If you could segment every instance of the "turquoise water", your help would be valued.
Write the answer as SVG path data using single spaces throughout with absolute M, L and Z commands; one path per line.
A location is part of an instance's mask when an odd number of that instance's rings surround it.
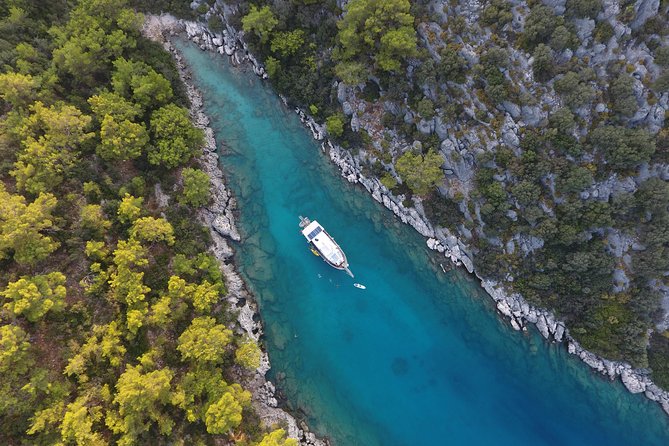
M 240 229 L 244 239 L 236 261 L 259 300 L 266 329 L 265 341 L 273 364 L 272 376 L 286 397 L 288 406 L 302 412 L 316 432 L 330 437 L 335 445 L 440 445 L 444 444 L 501 445 L 668 445 L 669 423 L 659 406 L 599 377 L 559 346 L 545 343 L 537 333 L 515 333 L 498 315 L 476 282 L 458 270 L 444 274 L 437 263 L 445 261 L 427 250 L 424 240 L 357 188 L 343 181 L 295 117 L 257 77 L 230 67 L 225 57 L 203 52 L 184 42 L 177 42 L 193 71 L 193 80 L 204 92 L 206 108 L 219 141 L 225 141 L 222 163 L 240 203 Z M 297 227 L 299 214 L 318 219 L 345 250 L 357 281 L 368 286 L 364 291 L 352 287 L 354 280 L 331 268 L 311 254 Z

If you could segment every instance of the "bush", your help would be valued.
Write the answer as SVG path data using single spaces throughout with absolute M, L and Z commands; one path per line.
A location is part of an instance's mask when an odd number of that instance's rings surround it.
M 611 84 L 609 90 L 609 95 L 613 103 L 612 110 L 620 116 L 629 117 L 633 116 L 638 109 L 637 101 L 633 91 L 634 80 L 630 75 L 622 73 Z
M 464 219 L 457 202 L 450 198 L 442 195 L 438 192 L 435 191 L 426 197 L 426 199 L 422 202 L 426 215 L 430 221 L 440 226 L 449 228 L 450 229 L 456 229 L 457 225 L 461 224 Z

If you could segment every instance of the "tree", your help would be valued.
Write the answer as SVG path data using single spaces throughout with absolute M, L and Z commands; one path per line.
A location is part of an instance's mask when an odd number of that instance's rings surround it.
M 80 382 L 87 382 L 89 378 L 86 373 L 87 367 L 92 364 L 99 363 L 103 361 L 107 362 L 112 367 L 119 367 L 121 364 L 126 351 L 121 338 L 121 332 L 116 321 L 113 321 L 105 325 L 94 325 L 91 334 L 83 345 L 78 350 L 76 354 L 70 358 L 63 372 L 69 376 L 76 376 Z
M 257 446 L 298 446 L 297 440 L 292 438 L 286 438 L 286 432 L 282 429 L 277 429 L 270 433 L 266 434 Z
M 255 370 L 260 366 L 261 360 L 261 351 L 257 343 L 252 340 L 247 340 L 239 346 L 235 353 L 235 360 L 237 363 L 250 370 Z
M 580 18 L 595 18 L 599 12 L 602 8 L 602 4 L 601 0 L 567 0 L 566 5 L 566 10 L 569 15 Z
M 271 48 L 272 52 L 277 53 L 282 57 L 288 57 L 297 53 L 304 45 L 304 31 L 300 29 L 297 29 L 292 31 L 279 32 L 274 35 L 271 42 Z
M 186 168 L 182 170 L 183 185 L 182 194 L 179 198 L 179 202 L 186 205 L 190 205 L 196 207 L 200 207 L 206 205 L 209 201 L 211 186 L 209 176 L 204 172 L 200 170 L 191 168 Z
M 408 0 L 353 0 L 347 3 L 344 18 L 337 24 L 339 29 L 337 37 L 338 45 L 333 56 L 338 60 L 338 64 L 356 62 L 361 63 L 356 67 L 369 66 L 390 72 L 399 70 L 404 59 L 415 54 L 416 50 L 416 35 L 413 26 L 414 19 L 410 13 L 410 4 Z
M 0 98 L 8 103 L 14 108 L 20 108 L 25 106 L 34 100 L 35 91 L 38 85 L 38 81 L 30 75 L 23 74 L 12 72 L 0 73 Z
M 574 115 L 569 109 L 563 107 L 556 110 L 553 114 L 549 116 L 549 122 L 550 126 L 554 128 L 563 133 L 571 133 L 576 125 Z
M 612 110 L 621 116 L 628 117 L 633 116 L 638 109 L 638 105 L 634 91 L 634 79 L 627 74 L 621 74 L 611 83 L 609 93 L 613 103 Z
M 141 366 L 128 366 L 124 372 L 119 378 L 116 385 L 117 391 L 113 401 L 118 407 L 118 413 L 108 412 L 106 423 L 115 434 L 122 434 L 118 444 L 124 446 L 129 446 L 136 443 L 139 436 L 150 429 L 154 421 L 157 425 L 158 431 L 162 434 L 168 434 L 172 431 L 173 422 L 164 410 L 171 400 L 171 383 L 174 373 L 168 369 L 162 369 L 144 373 Z
M 556 16 L 552 8 L 542 4 L 536 4 L 530 11 L 525 20 L 525 24 L 523 36 L 524 45 L 530 49 L 540 43 L 547 43 L 556 27 L 564 25 L 564 18 Z
M 404 180 L 414 193 L 421 195 L 427 194 L 433 188 L 443 180 L 444 176 L 441 166 L 444 162 L 443 157 L 437 152 L 431 150 L 425 155 L 416 154 L 410 151 L 404 153 L 396 162 L 396 168 L 399 175 Z
M 145 110 L 155 109 L 160 106 L 168 103 L 173 96 L 173 91 L 170 82 L 162 75 L 158 73 L 148 65 L 141 61 L 130 60 L 120 57 L 113 62 L 114 68 L 114 72 L 112 76 L 112 83 L 114 92 L 126 98 L 131 99 Z
M 537 80 L 545 82 L 552 78 L 554 73 L 554 67 L 553 52 L 551 48 L 541 42 L 535 49 L 533 53 L 533 57 L 534 61 L 532 65 L 533 74 Z
M 90 105 L 93 112 L 101 122 L 105 116 L 109 115 L 118 120 L 132 120 L 141 114 L 141 107 L 127 100 L 122 96 L 114 92 L 106 91 L 90 97 L 87 101 Z
M 30 345 L 29 338 L 25 331 L 16 325 L 8 324 L 0 326 L 0 373 L 5 377 L 21 375 L 27 372 L 34 362 L 30 353 Z
M 241 424 L 242 418 L 242 405 L 237 401 L 232 393 L 226 392 L 219 400 L 209 406 L 205 415 L 205 423 L 207 428 L 207 432 L 211 434 L 223 434 L 236 427 Z
M 128 120 L 118 121 L 110 115 L 106 115 L 102 121 L 100 133 L 101 143 L 96 150 L 97 154 L 107 161 L 116 160 L 124 161 L 137 158 L 141 155 L 144 148 L 149 143 L 149 137 L 144 124 L 134 123 Z
M 16 315 L 23 315 L 31 322 L 35 322 L 43 318 L 49 311 L 56 312 L 62 311 L 65 305 L 64 300 L 66 293 L 65 282 L 66 278 L 61 272 L 53 272 L 52 273 L 30 277 L 25 276 L 14 282 L 10 282 L 5 290 L 0 293 L 3 297 L 10 301 L 3 306 Z
M 155 242 L 164 241 L 168 245 L 173 245 L 175 241 L 173 226 L 164 218 L 156 218 L 148 216 L 150 217 L 142 217 L 135 220 L 130 230 L 130 236 L 134 239 L 146 242 Z
M 23 150 L 18 154 L 14 169 L 11 174 L 16 177 L 18 188 L 34 194 L 51 190 L 61 183 L 71 168 L 75 165 L 80 147 L 94 136 L 94 133 L 86 132 L 92 117 L 83 114 L 76 108 L 69 105 L 59 104 L 46 107 L 41 102 L 37 102 L 30 107 L 31 115 L 24 119 L 19 129 L 19 134 L 22 138 Z
M 0 182 L 0 260 L 13 256 L 16 263 L 32 265 L 44 259 L 58 247 L 59 243 L 48 236 L 43 235 L 42 231 L 53 228 L 52 212 L 58 202 L 52 194 L 41 194 L 31 203 L 26 205 L 25 199 L 19 195 L 13 195 L 6 192 L 4 185 Z
M 104 446 L 108 444 L 99 432 L 94 432 L 94 424 L 98 422 L 103 418 L 102 411 L 102 407 L 94 402 L 92 397 L 89 393 L 85 393 L 77 398 L 67 406 L 63 418 L 61 429 L 61 438 L 67 444 L 75 444 L 78 446 Z
M 106 219 L 101 205 L 95 204 L 87 204 L 82 206 L 80 212 L 80 220 L 81 228 L 88 232 L 94 237 L 99 237 L 104 235 L 107 230 L 111 227 L 111 222 Z
M 256 5 L 251 5 L 250 9 L 248 14 L 242 18 L 242 27 L 245 32 L 252 32 L 256 34 L 262 43 L 267 42 L 272 31 L 279 23 L 274 14 L 268 6 L 264 6 L 258 9 Z
M 623 169 L 634 168 L 643 162 L 647 162 L 655 150 L 655 144 L 651 134 L 644 129 L 635 129 L 618 126 L 603 126 L 595 129 L 590 133 L 589 137 L 590 141 L 595 148 L 601 150 L 604 154 L 607 162 L 615 169 Z
M 127 193 L 122 199 L 119 205 L 117 213 L 119 220 L 124 223 L 130 223 L 134 221 L 141 215 L 143 202 L 143 197 L 135 197 Z
M 151 120 L 151 129 L 156 148 L 148 152 L 148 159 L 151 164 L 163 166 L 167 168 L 173 168 L 188 161 L 196 153 L 203 143 L 203 132 L 192 125 L 187 110 L 174 104 L 169 104 L 152 113 Z
M 568 72 L 561 78 L 555 81 L 554 85 L 555 91 L 562 95 L 566 104 L 571 108 L 577 108 L 587 104 L 593 101 L 595 97 L 595 92 L 592 86 L 582 81 L 577 73 L 573 72 Z
M 343 133 L 344 129 L 344 116 L 341 114 L 330 115 L 326 120 L 326 127 L 328 134 L 336 138 L 340 137 Z
M 227 346 L 231 340 L 232 336 L 232 331 L 216 323 L 215 319 L 205 316 L 194 318 L 189 327 L 179 336 L 177 349 L 181 354 L 183 360 L 187 361 L 191 360 L 198 363 L 217 363 L 222 360 Z
M 437 67 L 437 72 L 442 82 L 447 82 L 464 83 L 466 79 L 465 77 L 467 66 L 467 61 L 460 54 L 457 47 L 453 44 L 449 44 L 440 50 L 441 59 L 438 63 Z

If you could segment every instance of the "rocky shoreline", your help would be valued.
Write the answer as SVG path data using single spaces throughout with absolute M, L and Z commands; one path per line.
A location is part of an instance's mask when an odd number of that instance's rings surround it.
M 669 391 L 662 389 L 652 382 L 646 370 L 633 368 L 629 363 L 608 360 L 584 349 L 570 334 L 564 323 L 556 319 L 552 312 L 531 306 L 521 295 L 509 292 L 499 283 L 480 276 L 474 268 L 472 257 L 464 243 L 444 228 L 433 228 L 424 215 L 420 202 L 414 201 L 415 207 L 408 208 L 403 205 L 403 197 L 396 197 L 376 178 L 369 178 L 362 173 L 359 156 L 354 156 L 348 151 L 334 144 L 326 138 L 325 128 L 301 109 L 295 108 L 296 112 L 317 141 L 321 141 L 321 148 L 341 171 L 341 175 L 351 183 L 358 183 L 368 191 L 374 199 L 390 210 L 404 223 L 410 225 L 426 238 L 428 248 L 442 253 L 456 265 L 462 266 L 480 280 L 482 286 L 495 302 L 499 312 L 509 319 L 511 326 L 516 330 L 527 330 L 527 325 L 534 325 L 544 338 L 554 342 L 565 343 L 568 352 L 578 357 L 590 367 L 613 381 L 619 378 L 630 393 L 643 393 L 647 398 L 659 404 L 669 416 Z M 203 50 L 215 51 L 223 55 L 229 55 L 234 66 L 247 63 L 260 78 L 268 78 L 264 68 L 249 51 L 241 35 L 228 25 L 221 35 L 213 35 L 204 24 L 193 22 L 181 22 L 187 36 Z M 282 97 L 283 102 L 287 105 L 287 100 Z
M 212 240 L 211 250 L 218 261 L 225 276 L 228 293 L 226 297 L 232 308 L 236 309 L 238 313 L 237 319 L 241 331 L 256 341 L 260 339 L 263 332 L 262 324 L 254 319 L 259 312 L 253 295 L 249 292 L 231 260 L 233 253 L 229 241 L 241 241 L 235 223 L 234 213 L 236 202 L 226 186 L 220 164 L 213 130 L 209 126 L 209 120 L 203 110 L 202 96 L 190 81 L 190 74 L 180 54 L 164 36 L 186 30 L 185 24 L 169 15 L 157 16 L 147 15 L 143 33 L 150 39 L 162 43 L 164 47 L 174 58 L 182 81 L 185 85 L 191 105 L 190 111 L 194 124 L 205 131 L 205 143 L 202 156 L 198 159 L 201 169 L 209 175 L 211 182 L 211 203 L 199 211 L 199 217 L 203 224 L 210 229 Z M 251 378 L 240 377 L 245 388 L 253 394 L 252 404 L 263 424 L 268 427 L 276 425 L 285 426 L 288 436 L 297 439 L 301 446 L 328 446 L 327 440 L 317 438 L 308 428 L 305 422 L 297 419 L 279 406 L 274 385 L 264 377 L 270 368 L 269 356 L 263 351 L 260 365 Z

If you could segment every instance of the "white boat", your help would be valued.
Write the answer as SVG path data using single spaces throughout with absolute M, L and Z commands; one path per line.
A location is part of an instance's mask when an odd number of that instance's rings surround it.
M 348 262 L 345 254 L 338 244 L 316 220 L 312 221 L 310 219 L 300 216 L 300 224 L 301 232 L 306 239 L 312 252 L 316 255 L 321 257 L 325 262 L 334 268 L 346 271 L 352 277 L 354 277 L 348 267 Z
M 358 283 L 354 283 L 353 286 L 360 289 L 366 289 L 366 286 Z

